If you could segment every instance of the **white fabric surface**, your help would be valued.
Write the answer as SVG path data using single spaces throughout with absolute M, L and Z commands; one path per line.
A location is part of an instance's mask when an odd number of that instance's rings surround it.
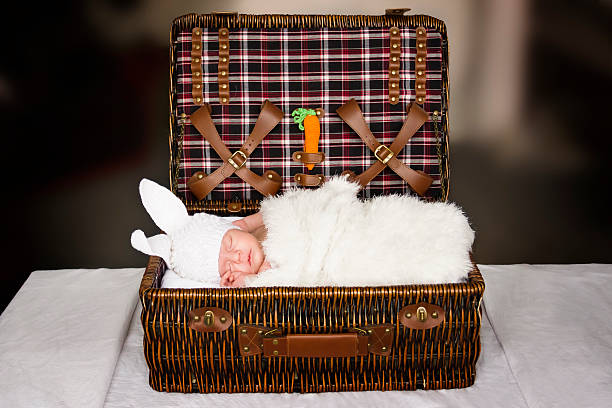
M 260 212 L 267 230 L 267 238 L 261 243 L 270 268 L 255 275 L 245 276 L 245 286 L 376 286 L 462 282 L 473 267 L 469 254 L 474 238 L 474 233 L 461 209 L 452 203 L 426 202 L 410 195 L 386 195 L 364 200 L 357 197 L 360 186 L 343 176 L 333 176 L 317 189 L 292 188 L 281 195 L 262 199 Z M 380 267 L 384 259 L 384 268 Z
M 172 270 L 171 269 L 167 269 L 164 274 L 162 281 L 162 288 L 181 288 L 185 289 L 210 287 L 211 288 L 218 288 L 222 286 L 218 285 L 208 285 L 203 282 L 181 277 Z
M 526 265 L 482 266 L 481 271 L 484 277 L 486 286 L 484 300 L 490 320 L 530 408 L 569 407 L 612 407 L 612 265 L 588 264 L 584 265 Z
M 299 394 L 195 394 L 157 393 L 148 386 L 148 371 L 142 351 L 142 330 L 139 319 L 140 305 L 132 313 L 143 269 L 46 271 L 33 273 L 0 318 L 0 407 L 115 407 L 221 406 L 228 407 L 250 407 L 254 405 L 279 406 L 361 407 L 366 406 L 473 407 L 608 407 L 612 397 L 612 265 L 513 265 L 509 266 L 481 266 L 486 284 L 481 338 L 483 349 L 477 367 L 476 384 L 468 389 L 438 391 Z
M 38 407 L 99 407 L 103 404 L 117 359 L 121 350 L 138 297 L 137 293 L 144 268 L 130 269 L 62 270 L 33 272 L 0 317 L 0 408 Z

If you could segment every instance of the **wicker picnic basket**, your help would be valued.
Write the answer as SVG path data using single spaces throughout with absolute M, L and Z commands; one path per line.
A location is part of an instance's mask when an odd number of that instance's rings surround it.
M 172 24 L 170 43 L 170 180 L 172 191 L 184 201 L 190 213 L 204 211 L 224 216 L 253 214 L 273 182 L 280 191 L 295 185 L 313 189 L 328 177 L 348 169 L 359 175 L 376 164 L 381 168 L 360 192 L 364 198 L 390 193 L 411 193 L 416 189 L 395 172 L 391 163 L 429 175 L 432 185 L 419 193 L 427 200 L 446 200 L 448 191 L 448 49 L 445 23 L 429 16 L 403 16 L 405 10 L 388 10 L 385 16 L 239 15 L 234 13 L 192 14 L 177 18 Z M 480 352 L 481 302 L 485 284 L 475 264 L 465 283 L 375 287 L 285 287 L 168 289 L 160 287 L 167 267 L 161 258 L 151 256 L 140 287 L 145 356 L 150 372 L 149 383 L 154 390 L 172 392 L 306 392 L 434 389 L 468 387 L 475 381 L 475 365 Z M 231 163 L 237 173 L 226 175 L 201 191 L 189 187 L 202 179 L 210 181 L 215 170 L 241 157 L 213 147 L 195 119 L 203 115 L 216 130 L 227 151 L 239 150 L 270 102 L 284 112 L 265 132 L 265 138 L 238 163 Z M 303 144 L 303 135 L 288 113 L 301 106 L 316 108 L 321 118 L 321 155 L 309 158 L 316 166 L 314 175 L 305 171 L 306 162 L 295 159 Z M 373 154 L 339 109 L 352 98 L 381 146 Z M 398 147 L 392 144 L 415 103 L 428 115 L 422 126 L 410 133 L 411 140 Z M 257 189 L 248 184 L 254 179 L 261 183 Z

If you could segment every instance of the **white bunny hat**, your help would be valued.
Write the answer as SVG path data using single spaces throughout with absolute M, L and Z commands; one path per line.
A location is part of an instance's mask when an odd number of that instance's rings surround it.
M 139 188 L 142 203 L 155 223 L 166 234 L 160 234 L 149 238 L 140 230 L 135 230 L 131 236 L 131 244 L 135 249 L 148 255 L 160 256 L 172 270 L 182 277 L 215 285 L 219 285 L 218 259 L 222 237 L 228 230 L 236 228 L 229 220 L 211 214 L 201 213 L 189 216 L 186 208 L 179 198 L 169 190 L 148 179 L 142 179 Z

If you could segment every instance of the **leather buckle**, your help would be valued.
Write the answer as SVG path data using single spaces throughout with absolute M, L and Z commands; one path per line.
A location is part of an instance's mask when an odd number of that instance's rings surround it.
M 378 146 L 374 152 L 375 157 L 382 163 L 385 164 L 394 156 L 394 153 L 385 145 L 382 144 Z M 381 158 L 379 154 L 380 150 L 386 150 L 387 154 L 384 158 Z
M 243 167 L 246 162 L 247 158 L 246 154 L 240 150 L 238 150 L 232 154 L 228 159 L 228 163 L 234 167 L 237 170 Z M 241 155 L 243 160 L 241 164 L 239 165 L 234 159 L 234 158 L 237 154 Z

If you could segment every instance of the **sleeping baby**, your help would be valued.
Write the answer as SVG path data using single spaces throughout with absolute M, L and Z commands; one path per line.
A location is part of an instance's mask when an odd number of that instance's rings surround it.
M 408 195 L 390 195 L 361 200 L 357 196 L 360 186 L 344 176 L 333 176 L 318 189 L 291 189 L 278 196 L 263 198 L 260 212 L 241 219 L 224 218 L 204 213 L 189 216 L 182 202 L 168 190 L 146 179 L 141 182 L 140 191 L 143 204 L 156 223 L 165 233 L 147 239 L 142 231 L 132 233 L 132 246 L 146 254 L 162 256 L 169 268 L 180 276 L 201 282 L 203 286 L 381 286 L 410 284 L 459 282 L 465 279 L 472 268 L 470 253 L 474 235 L 466 217 L 456 205 L 445 203 L 429 203 Z

